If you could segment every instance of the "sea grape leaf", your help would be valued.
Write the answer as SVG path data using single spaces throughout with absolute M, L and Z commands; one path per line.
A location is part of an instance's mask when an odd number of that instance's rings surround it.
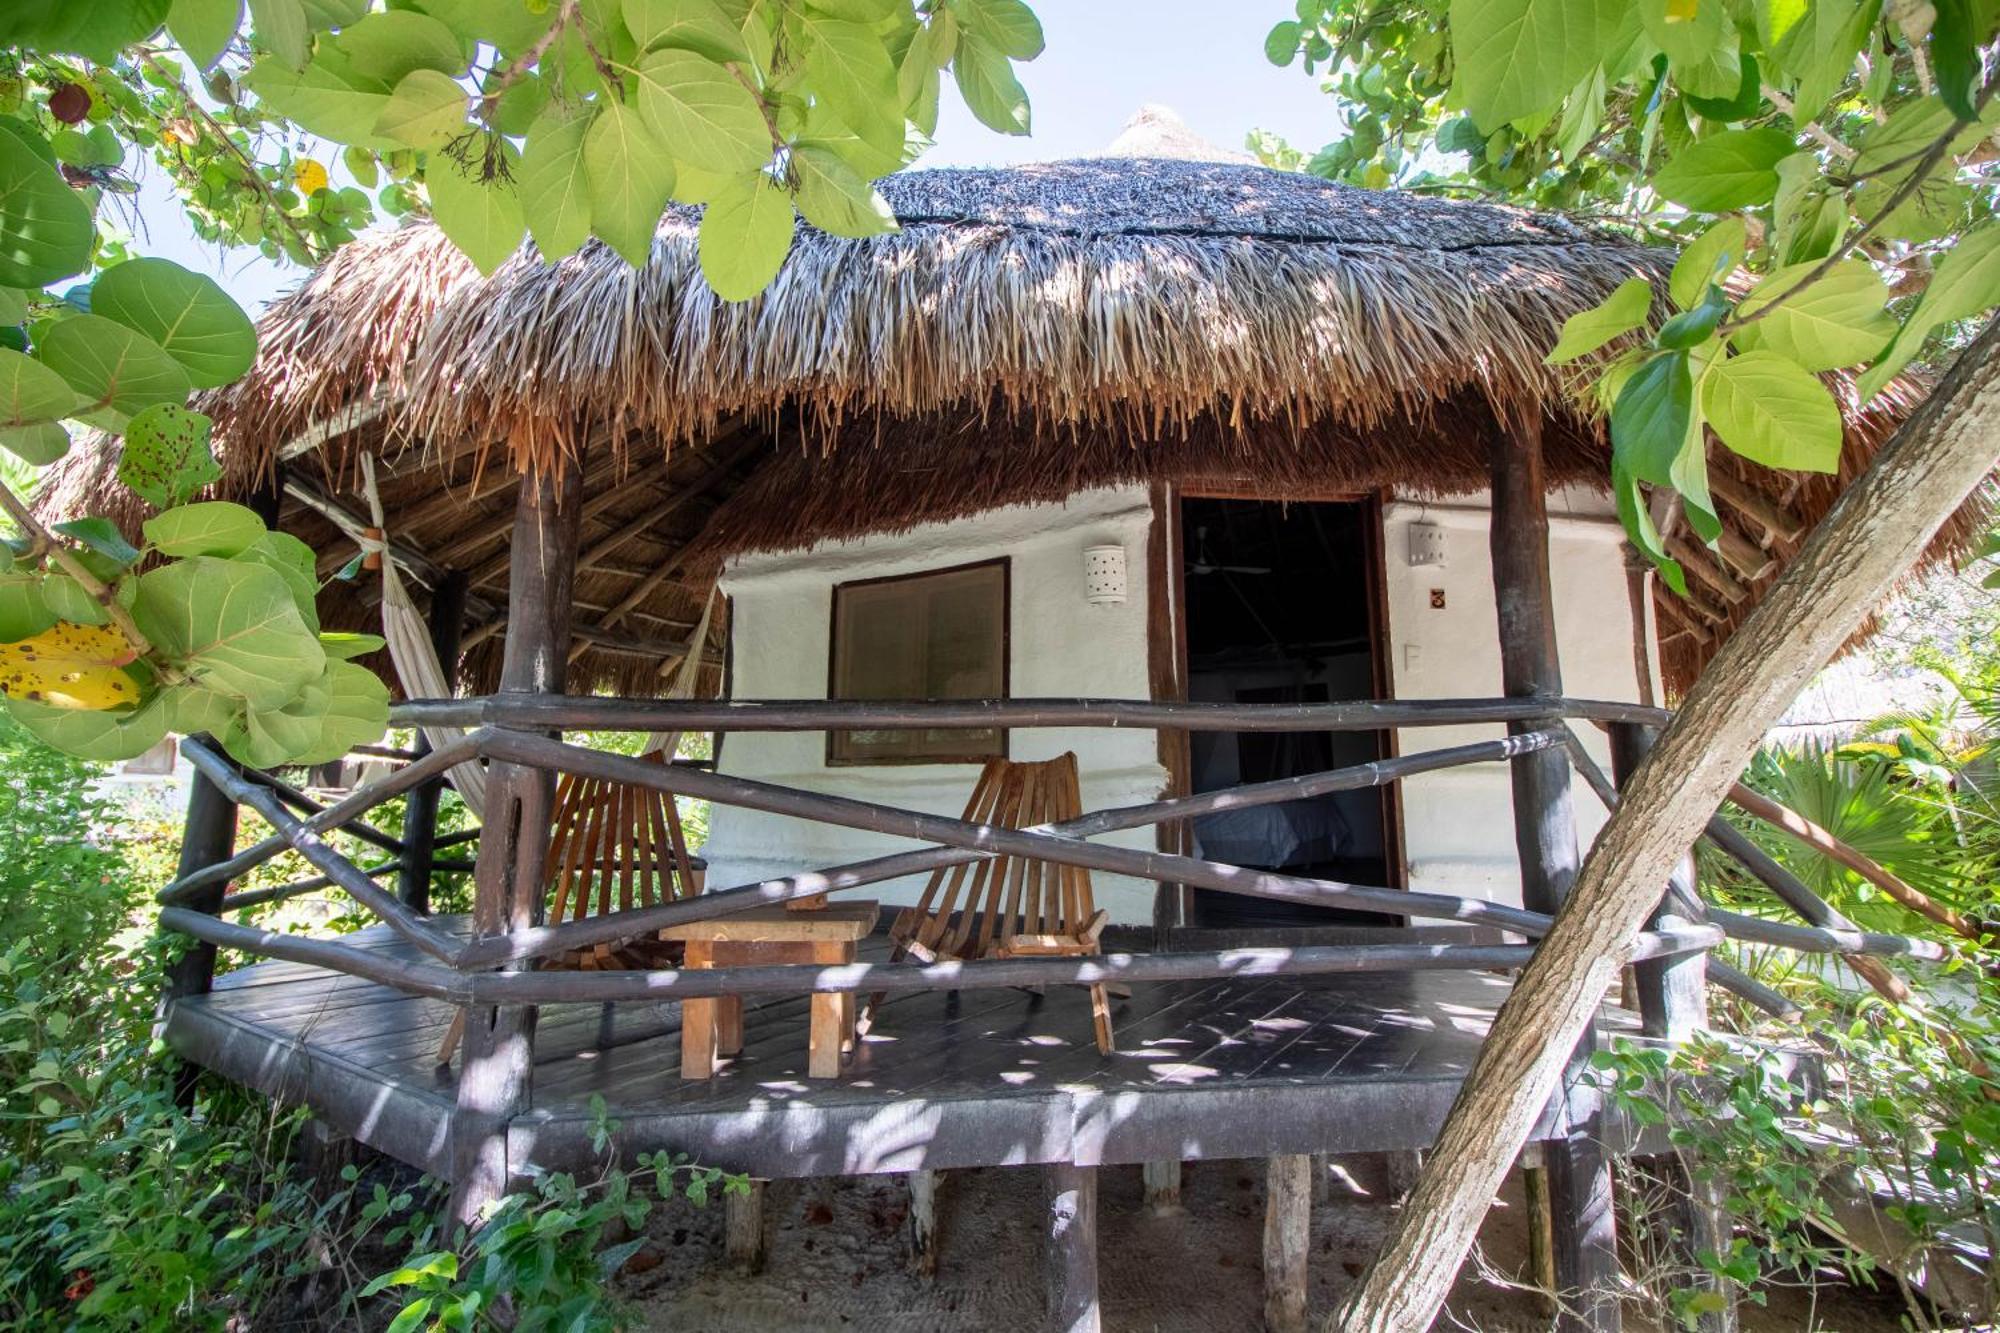
M 384 649 L 386 641 L 380 636 L 366 633 L 322 631 L 319 636 L 321 646 L 329 658 L 337 660 L 347 660 L 368 655 Z
M 152 339 L 126 325 L 98 315 L 82 313 L 58 320 L 41 335 L 38 348 L 42 361 L 61 376 L 89 405 L 76 413 L 82 419 L 103 425 L 107 410 L 121 426 L 125 419 L 158 402 L 183 402 L 193 386 L 185 367 Z
M 306 66 L 311 51 L 311 29 L 305 9 L 299 0 L 248 0 L 254 43 L 290 69 L 299 70 Z
M 141 575 L 132 616 L 148 639 L 193 680 L 243 700 L 253 710 L 285 707 L 304 687 L 323 673 L 326 659 L 315 634 L 305 623 L 284 578 L 273 570 L 251 562 L 204 556 L 176 561 Z
M 79 272 L 88 265 L 96 226 L 90 206 L 30 144 L 9 128 L 0 128 L 0 287 L 37 288 Z
M 385 684 L 369 671 L 348 661 L 329 661 L 327 681 L 329 697 L 320 717 L 318 734 L 311 746 L 293 758 L 293 762 L 310 764 L 332 762 L 361 745 L 377 742 L 388 728 L 389 693 Z
M 66 429 L 58 422 L 42 421 L 20 426 L 0 426 L 0 444 L 29 464 L 36 466 L 48 466 L 66 455 L 71 445 L 71 439 Z
M 135 709 L 115 712 L 61 708 L 25 699 L 9 699 L 6 706 L 16 721 L 45 744 L 76 757 L 99 762 L 113 762 L 133 758 L 158 745 L 167 735 L 166 711 L 157 699 Z
M 257 334 L 247 314 L 210 278 L 162 258 L 136 258 L 108 267 L 91 286 L 91 312 L 146 335 L 183 366 L 195 388 L 215 387 L 232 382 L 249 370 L 257 353 Z
M 318 589 L 315 554 L 309 546 L 293 535 L 279 531 L 268 531 L 242 550 L 234 559 L 259 564 L 276 572 L 283 578 L 306 625 L 317 635 L 319 628 L 316 600 Z
M 0 642 L 15 642 L 41 633 L 57 622 L 57 614 L 46 605 L 42 576 L 29 572 L 0 573 Z
M 232 557 L 244 551 L 268 531 L 264 521 L 248 507 L 225 501 L 208 501 L 179 506 L 151 518 L 141 526 L 146 543 L 162 555 L 179 558 L 202 556 Z
M 0 348 L 0 425 L 16 426 L 58 420 L 69 415 L 79 404 L 78 396 L 62 377 L 41 362 L 23 353 Z
M 166 713 L 168 731 L 193 737 L 205 733 L 219 736 L 225 733 L 241 710 L 240 702 L 201 686 L 177 683 L 162 690 L 158 700 Z
M 115 523 L 102 516 L 89 516 L 55 524 L 52 530 L 111 562 L 113 569 L 122 569 L 136 563 L 141 553 L 123 535 Z
M 390 101 L 391 85 L 359 74 L 328 52 L 297 71 L 272 57 L 260 58 L 245 75 L 242 83 L 278 113 L 312 134 L 344 144 L 377 143 L 375 128 Z
M 211 421 L 207 416 L 174 404 L 156 404 L 135 415 L 127 428 L 117 471 L 121 483 L 159 510 L 182 504 L 205 486 L 221 477 L 222 471 L 210 448 Z
M 55 571 L 44 575 L 42 594 L 47 607 L 55 613 L 57 620 L 89 625 L 101 625 L 109 622 L 109 616 L 104 606 L 71 575 L 65 572 Z
M 79 624 L 60 620 L 42 633 L 20 641 L 0 644 L 0 695 L 44 703 L 60 709 L 115 709 L 139 704 L 141 693 L 137 680 L 123 668 L 136 658 L 131 645 L 120 631 L 107 625 Z

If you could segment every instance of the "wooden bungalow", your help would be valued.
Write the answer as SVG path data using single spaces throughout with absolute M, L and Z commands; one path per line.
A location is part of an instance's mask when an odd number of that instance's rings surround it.
M 1278 1184 L 1318 1152 L 1421 1150 L 1440 1124 L 1488 1019 L 1557 905 L 1620 770 L 1908 403 L 1900 388 L 1853 412 L 1842 477 L 1805 477 L 1712 460 L 1727 530 L 1715 550 L 1672 536 L 1693 583 L 1678 599 L 1628 556 L 1607 497 L 1604 436 L 1543 358 L 1564 320 L 1664 258 L 1557 217 L 1423 196 L 1367 192 L 1205 155 L 1156 123 L 1112 157 L 993 170 L 915 170 L 882 183 L 902 229 L 867 241 L 805 231 L 762 298 L 724 305 L 698 277 L 693 216 L 670 211 L 643 271 L 596 244 L 552 266 L 526 252 L 483 280 L 429 223 L 358 239 L 265 314 L 253 373 L 211 396 L 228 495 L 257 502 L 339 568 L 369 528 L 422 602 L 460 697 L 402 702 L 398 722 L 434 728 L 394 776 L 322 810 L 190 743 L 202 774 L 164 923 L 201 941 L 174 975 L 165 1034 L 188 1059 L 271 1094 L 302 1098 L 336 1128 L 454 1181 L 469 1212 L 535 1166 L 574 1166 L 590 1154 L 589 1098 L 607 1097 L 627 1151 L 666 1146 L 756 1177 L 912 1173 L 990 1163 L 1051 1171 L 1050 1326 L 1096 1328 L 1093 1172 L 1139 1162 L 1163 1191 L 1187 1157 L 1269 1157 Z M 1790 883 L 1804 927 L 1709 913 L 1680 886 L 1636 947 L 1639 1011 L 1605 1008 L 1605 1025 L 1666 1040 L 1700 1019 L 1704 953 L 1725 934 L 1847 954 L 1908 946 L 1859 932 Z M 1627 1140 L 1578 1082 L 1538 1129 L 1571 1325 L 1616 1325 L 1606 1148 Z M 244 925 L 229 878 L 286 845 L 382 920 L 357 936 L 309 940 Z M 436 788 L 450 765 L 486 765 L 472 918 L 427 914 Z M 396 797 L 411 802 L 391 892 L 316 837 Z M 578 729 L 716 733 L 714 766 L 618 757 L 561 741 Z M 714 802 L 703 893 L 669 873 L 659 793 Z M 125 512 L 103 453 L 63 465 L 43 505 Z M 1272 1322 L 1304 1319 L 1297 1215 L 1273 1215 Z M 370 578 L 327 588 L 329 626 L 376 629 L 379 591 Z M 551 882 L 599 877 L 608 914 L 550 908 Z M 566 822 L 586 781 L 607 814 L 597 852 Z M 241 804 L 277 836 L 235 855 Z M 1780 1008 L 1757 984 L 1712 961 L 1706 976 Z M 601 949 L 642 937 L 665 950 L 607 965 Z M 1968 512 L 1932 551 L 1947 559 L 1978 526 Z M 218 946 L 271 960 L 215 976 Z M 439 1038 L 462 1019 L 463 1050 L 440 1065 Z

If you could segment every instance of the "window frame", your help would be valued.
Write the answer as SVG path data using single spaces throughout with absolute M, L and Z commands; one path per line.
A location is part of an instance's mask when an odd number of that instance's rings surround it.
M 833 583 L 829 596 L 829 618 L 827 692 L 828 701 L 843 701 L 838 691 L 839 677 L 842 594 L 851 589 L 914 581 L 996 567 L 1000 576 L 1000 698 L 1011 698 L 1012 612 L 1012 559 L 1008 555 L 947 566 Z M 852 728 L 830 728 L 826 731 L 824 762 L 830 768 L 984 764 L 992 759 L 1011 757 L 1011 731 L 1001 726 L 997 753 L 906 756 L 898 755 L 859 756 L 839 753 L 838 739 Z

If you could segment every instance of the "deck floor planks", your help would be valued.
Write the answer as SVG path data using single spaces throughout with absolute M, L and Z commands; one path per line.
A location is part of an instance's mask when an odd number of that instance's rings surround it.
M 572 1162 L 586 1139 L 593 1094 L 627 1125 L 626 1151 L 681 1147 L 714 1164 L 771 1175 L 1057 1160 L 1124 1160 L 1329 1150 L 1382 1138 L 1382 1147 L 1406 1147 L 1449 1102 L 1509 984 L 1485 973 L 1426 973 L 1297 979 L 1250 976 L 1140 986 L 1113 1007 L 1119 1049 L 1104 1057 L 1094 1048 L 1086 990 L 1058 986 L 1039 996 L 1006 989 L 890 995 L 838 1080 L 807 1080 L 807 997 L 770 997 L 746 1001 L 745 1048 L 709 1081 L 679 1078 L 678 1002 L 546 1005 L 537 1027 L 534 1110 L 516 1124 L 519 1149 L 553 1165 Z M 169 1037 L 190 1056 L 333 1106 L 340 1115 L 369 1107 L 371 1141 L 438 1169 L 438 1136 L 454 1095 L 455 1071 L 437 1069 L 433 1053 L 454 1006 L 298 964 L 269 962 L 224 975 L 211 995 L 184 1000 L 169 1020 Z M 392 956 L 415 956 L 414 947 L 380 926 L 348 938 Z M 880 961 L 882 941 L 868 940 L 861 957 Z

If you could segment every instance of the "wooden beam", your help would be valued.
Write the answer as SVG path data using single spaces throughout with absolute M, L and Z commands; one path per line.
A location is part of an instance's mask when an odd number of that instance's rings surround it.
M 1699 546 L 1677 533 L 1665 539 L 1669 552 L 1683 567 L 1724 597 L 1732 605 L 1739 605 L 1750 597 L 1750 591 L 1733 576 L 1724 562 L 1706 547 Z
M 412 789 L 405 800 L 403 837 L 404 849 L 398 881 L 398 897 L 414 910 L 428 914 L 434 866 L 438 808 L 445 781 L 441 775 Z M 433 589 L 429 611 L 429 634 L 447 685 L 456 688 L 468 583 L 463 575 L 454 571 L 443 577 Z M 419 728 L 416 741 L 418 758 L 432 750 L 427 736 Z
M 724 1191 L 725 1233 L 725 1257 L 731 1269 L 741 1276 L 753 1275 L 763 1270 L 767 1255 L 765 1219 L 766 1181 L 752 1178 L 745 1192 Z
M 655 522 L 666 517 L 679 507 L 708 493 L 731 475 L 739 462 L 764 443 L 762 435 L 746 431 L 739 442 L 720 453 L 702 474 L 676 491 L 675 496 L 648 521 Z M 605 617 L 604 622 L 608 627 L 643 602 L 662 584 L 680 572 L 678 562 L 664 562 L 658 571 L 644 580 L 627 594 Z
M 1264 1278 L 1264 1325 L 1269 1333 L 1306 1333 L 1308 1258 L 1310 1250 L 1313 1158 L 1309 1155 L 1279 1155 L 1268 1158 L 1266 1206 L 1262 1247 Z
M 913 1275 L 927 1279 L 935 1276 L 939 1259 L 938 1246 L 937 1192 L 941 1176 L 937 1170 L 925 1169 L 908 1173 L 906 1177 L 909 1199 L 909 1209 L 907 1221 L 908 1267 Z
M 1183 1162 L 1176 1158 L 1142 1163 L 1142 1183 L 1145 1207 L 1156 1216 L 1170 1216 L 1183 1212 L 1182 1203 Z
M 1747 540 L 1728 523 L 1723 523 L 1717 543 L 1723 559 L 1744 578 L 1755 582 L 1776 571 L 1778 564 L 1777 558 Z
M 1724 468 L 1712 467 L 1709 472 L 1709 485 L 1714 494 L 1763 528 L 1768 536 L 1793 548 L 1807 532 L 1807 525 L 1795 516 L 1784 513 L 1775 504 L 1751 487 L 1737 479 Z
M 559 694 L 565 684 L 572 579 L 582 511 L 582 466 L 567 456 L 523 483 L 518 496 L 509 585 L 509 634 L 499 682 L 502 694 Z M 454 1187 L 450 1215 L 463 1225 L 473 1224 L 513 1186 L 507 1151 L 507 1126 L 530 1105 L 536 1011 L 532 1006 L 476 1006 L 465 1011 L 463 1061 L 450 1128 Z M 475 876 L 473 927 L 475 935 L 508 935 L 540 926 L 544 907 L 543 870 L 553 813 L 554 773 L 497 761 L 489 767 L 484 829 Z
M 1052 1333 L 1102 1333 L 1098 1283 L 1096 1167 L 1059 1163 L 1048 1166 L 1047 1235 L 1045 1250 L 1045 1327 Z
M 214 782 L 198 772 L 191 782 L 176 876 L 179 881 L 228 860 L 235 851 L 239 806 Z M 162 998 L 162 1012 L 177 999 L 209 993 L 213 983 L 217 952 L 216 945 L 198 938 L 190 941 L 168 968 Z M 227 891 L 227 881 L 219 879 L 185 897 L 187 909 L 214 917 L 219 911 Z M 184 1108 L 192 1105 L 196 1067 L 185 1063 L 176 1074 L 175 1095 Z
M 1555 626 L 1540 419 L 1535 416 L 1511 433 L 1496 430 L 1490 442 L 1492 513 L 1490 539 L 1503 690 L 1511 697 L 1560 696 L 1563 689 Z M 1565 1090 L 1568 1111 L 1563 1137 L 1545 1147 L 1558 1280 L 1571 1293 L 1555 1326 L 1564 1333 L 1602 1333 L 1619 1329 L 1618 1267 L 1611 1173 L 1602 1146 L 1601 1106 L 1587 1070 L 1596 1043 L 1594 1025 L 1587 1024 L 1571 1055 Z M 1568 758 L 1562 750 L 1549 750 L 1526 756 L 1510 766 L 1515 832 L 1525 906 L 1553 914 L 1567 897 L 1577 872 L 1578 857 Z M 1526 720 L 1508 724 L 1517 731 L 1534 725 Z

